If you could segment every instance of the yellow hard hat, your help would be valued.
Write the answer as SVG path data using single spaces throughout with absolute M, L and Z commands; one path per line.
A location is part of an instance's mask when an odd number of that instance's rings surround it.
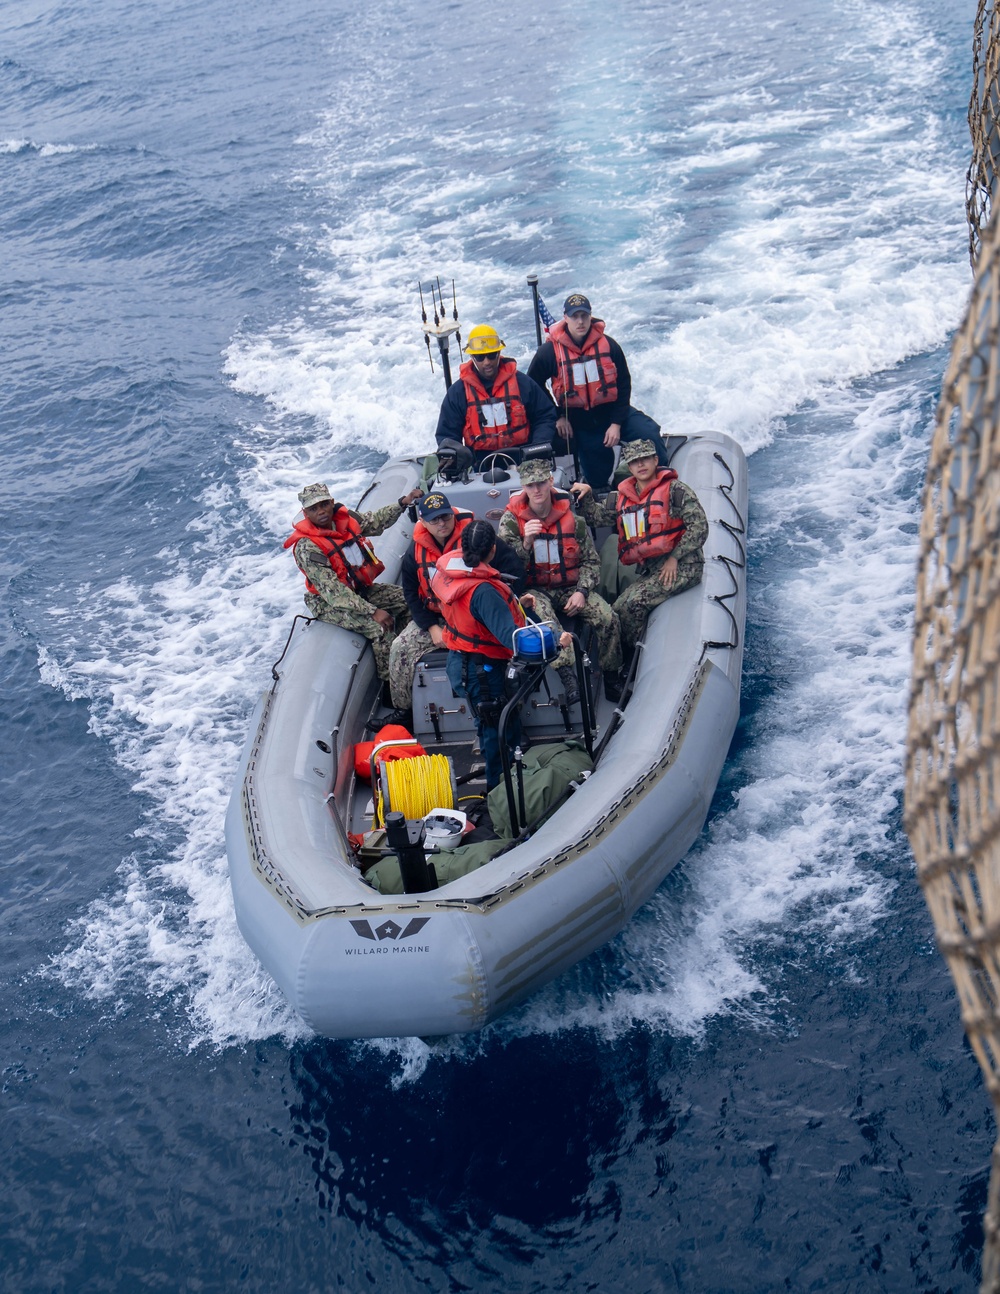
M 468 355 L 485 355 L 502 351 L 504 343 L 493 328 L 487 325 L 477 325 L 469 332 L 465 350 Z

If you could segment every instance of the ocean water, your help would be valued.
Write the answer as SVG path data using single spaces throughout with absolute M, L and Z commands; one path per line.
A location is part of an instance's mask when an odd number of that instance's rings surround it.
M 225 1290 L 954 1291 L 976 1290 L 993 1120 L 901 832 L 901 765 L 920 484 L 947 351 L 971 284 L 963 210 L 973 0 L 645 0 L 471 9 L 448 3 L 61 3 L 27 0 L 0 11 L 1 443 L 3 963 L 0 1284 L 11 1291 Z M 249 716 L 302 597 L 282 547 L 302 483 L 323 478 L 348 498 L 385 456 L 428 447 L 442 389 L 420 339 L 417 279 L 454 279 L 464 322 L 493 322 L 519 360 L 531 356 L 530 271 L 550 306 L 584 289 L 630 356 L 637 402 L 673 432 L 721 427 L 751 455 L 750 594 L 743 717 L 705 833 L 624 934 L 481 1035 L 441 1041 L 332 1042 L 310 1036 L 239 938 L 221 841 L 224 810 Z

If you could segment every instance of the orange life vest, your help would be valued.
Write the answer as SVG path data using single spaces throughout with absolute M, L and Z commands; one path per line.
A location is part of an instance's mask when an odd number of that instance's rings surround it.
M 579 408 L 588 409 L 617 400 L 617 369 L 612 357 L 609 340 L 604 336 L 605 324 L 603 320 L 593 319 L 589 333 L 582 346 L 578 346 L 569 335 L 565 319 L 550 327 L 549 336 L 553 344 L 558 370 L 551 382 L 553 396 L 561 408 Z
M 372 781 L 372 755 L 378 745 L 389 742 L 409 740 L 407 745 L 384 745 L 375 758 L 376 767 L 384 762 L 427 755 L 425 749 L 404 726 L 389 724 L 379 729 L 375 736 L 374 740 L 356 744 L 354 748 L 354 766 L 356 775 L 366 781 Z
M 362 533 L 360 526 L 344 504 L 337 506 L 334 516 L 335 529 L 325 529 L 317 526 L 305 517 L 295 523 L 292 535 L 285 541 L 283 547 L 292 547 L 302 539 L 307 539 L 322 552 L 340 581 L 354 591 L 369 587 L 385 568 Z M 319 592 L 306 575 L 306 586 L 309 593 L 317 596 Z
M 516 361 L 502 358 L 491 391 L 487 391 L 472 361 L 467 361 L 461 365 L 459 372 L 465 388 L 467 407 L 463 436 L 466 445 L 476 452 L 491 452 L 515 447 L 528 443 L 531 429 L 518 386 Z
M 439 603 L 431 588 L 431 582 L 439 557 L 461 545 L 461 533 L 474 518 L 474 513 L 453 509 L 456 517 L 456 524 L 444 547 L 440 547 L 433 535 L 421 519 L 416 523 L 412 535 L 417 572 L 419 597 L 430 612 L 439 613 Z
M 671 515 L 671 487 L 678 478 L 674 469 L 660 468 L 647 490 L 640 495 L 638 484 L 632 476 L 617 485 L 617 524 L 619 540 L 619 559 L 625 565 L 634 565 L 652 558 L 668 555 L 678 544 L 685 530 L 683 521 Z
M 512 653 L 471 613 L 470 604 L 476 589 L 486 583 L 501 594 L 511 613 L 516 627 L 524 627 L 526 618 L 517 600 L 494 567 L 484 563 L 469 569 L 460 550 L 443 555 L 432 579 L 432 588 L 439 602 L 440 612 L 444 619 L 443 640 L 448 649 L 469 653 L 476 653 L 492 659 L 509 660 Z
M 580 545 L 576 537 L 576 519 L 571 506 L 570 497 L 561 490 L 553 493 L 551 512 L 542 524 L 542 531 L 530 541 L 524 541 L 527 554 L 527 576 L 529 585 L 539 587 L 564 587 L 578 583 L 580 564 Z M 516 518 L 523 541 L 526 522 L 533 519 L 540 520 L 530 509 L 526 493 L 522 490 L 509 500 L 508 509 Z

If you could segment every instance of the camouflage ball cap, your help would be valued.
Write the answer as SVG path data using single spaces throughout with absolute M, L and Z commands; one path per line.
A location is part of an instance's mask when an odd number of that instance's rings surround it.
M 326 484 L 316 483 L 305 487 L 298 493 L 298 500 L 304 509 L 325 501 L 334 499 Z
M 549 459 L 541 458 L 527 460 L 520 465 L 519 472 L 521 484 L 524 485 L 540 483 L 552 477 L 553 471 L 553 464 Z
M 651 440 L 622 441 L 621 457 L 628 465 L 638 459 L 658 456 L 656 447 Z

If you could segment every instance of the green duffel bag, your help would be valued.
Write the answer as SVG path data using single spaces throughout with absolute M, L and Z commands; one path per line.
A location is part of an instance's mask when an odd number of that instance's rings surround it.
M 440 886 L 469 873 L 484 865 L 510 842 L 503 839 L 491 839 L 429 855 L 429 861 L 433 863 Z M 365 873 L 365 880 L 382 894 L 404 894 L 399 863 L 396 857 L 386 857 Z
M 575 741 L 540 745 L 529 750 L 524 757 L 524 796 L 527 824 L 537 828 L 574 781 L 579 782 L 585 772 L 593 771 L 593 763 L 583 744 Z M 502 780 L 489 794 L 487 801 L 490 818 L 498 835 L 508 840 L 513 839 L 505 784 Z M 517 781 L 516 768 L 512 768 L 512 780 L 517 804 Z
M 613 603 L 617 598 L 636 582 L 638 578 L 635 567 L 624 566 L 618 559 L 618 537 L 615 532 L 605 540 L 600 549 L 600 567 L 599 592 L 609 603 Z

